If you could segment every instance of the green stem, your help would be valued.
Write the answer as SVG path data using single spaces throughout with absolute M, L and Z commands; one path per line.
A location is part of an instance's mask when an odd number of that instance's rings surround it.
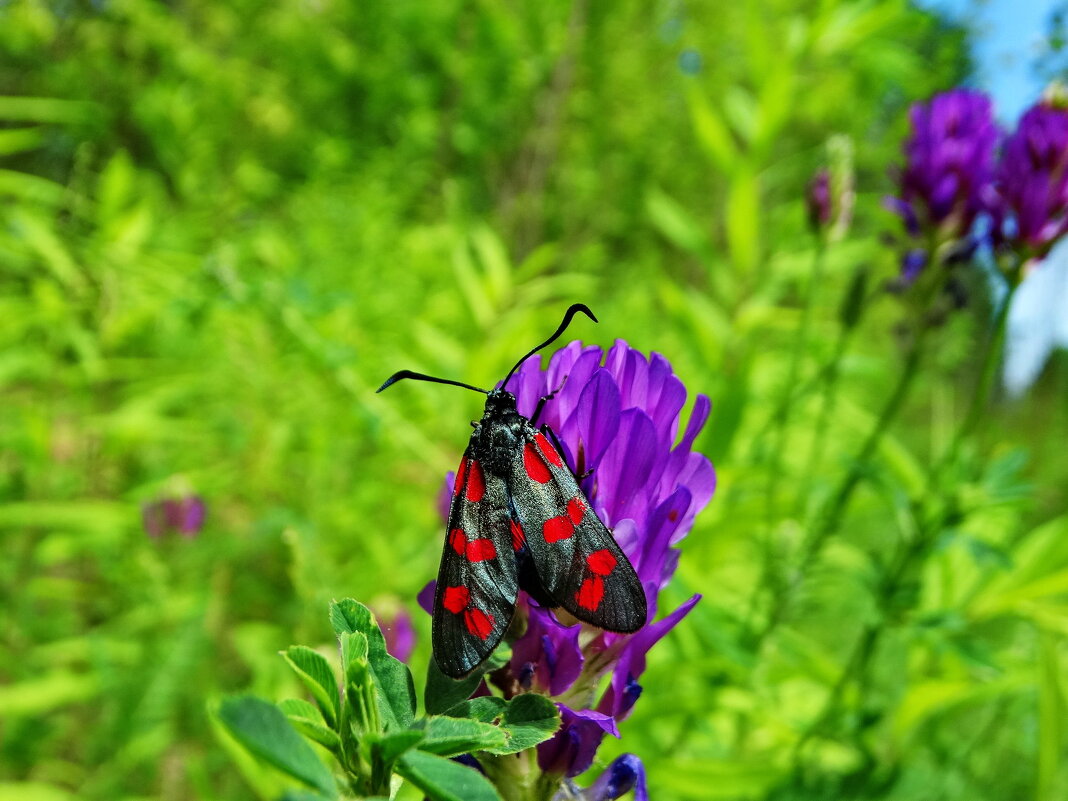
M 1007 332 L 1008 313 L 1013 299 L 1020 284 L 1018 274 L 1020 269 L 1016 268 L 1011 272 L 1008 287 L 994 318 L 994 329 L 988 341 L 980 370 L 980 375 L 967 412 L 940 464 L 941 469 L 947 467 L 955 461 L 964 442 L 975 430 L 987 407 L 997 374 L 997 369 L 1001 363 Z
M 919 370 L 928 328 L 922 324 L 909 350 L 904 367 L 892 392 L 853 460 L 848 473 L 818 519 L 817 524 L 803 547 L 800 559 L 792 580 L 786 583 L 781 592 L 775 598 L 767 620 L 757 640 L 763 640 L 781 622 L 793 590 L 821 552 L 829 536 L 837 530 L 854 492 L 863 477 L 874 454 L 891 423 L 900 411 Z
M 765 500 L 765 511 L 766 523 L 770 526 L 775 514 L 775 502 L 782 473 L 782 454 L 785 437 L 793 404 L 790 401 L 797 383 L 801 364 L 810 334 L 811 324 L 817 289 L 822 277 L 826 248 L 826 241 L 824 235 L 818 235 L 813 257 L 812 270 L 807 289 L 802 314 L 791 355 L 788 370 L 784 402 L 778 407 L 776 415 L 772 421 L 774 434 L 772 449 L 772 463 L 770 468 Z
M 816 462 L 823 449 L 829 421 L 835 407 L 840 365 L 848 344 L 850 330 L 843 327 L 839 333 L 831 360 L 828 364 L 825 373 L 826 384 L 816 422 L 811 446 L 806 461 L 805 476 L 814 475 Z M 804 507 L 804 491 L 798 493 L 797 505 L 798 515 Z
M 979 379 L 968 411 L 940 465 L 931 471 L 932 484 L 942 468 L 953 462 L 962 443 L 975 429 L 987 405 L 1003 350 L 1007 329 L 1008 311 L 1019 283 L 1017 274 L 1012 272 L 1008 289 L 995 315 L 994 327 L 983 356 Z M 802 747 L 834 717 L 842 703 L 846 689 L 855 681 L 864 682 L 880 639 L 885 632 L 885 627 L 866 626 L 854 646 L 847 664 L 831 692 L 821 712 L 799 740 L 793 751 L 795 771 L 799 770 Z M 885 614 L 901 583 L 911 575 L 913 564 L 929 555 L 929 548 L 948 521 L 942 516 L 937 516 L 921 528 L 913 542 L 905 544 L 881 588 L 879 600 Z
M 771 426 L 773 441 L 771 447 L 771 461 L 765 493 L 765 520 L 762 573 L 749 605 L 749 617 L 755 616 L 762 587 L 775 582 L 774 547 L 774 535 L 772 528 L 776 510 L 775 503 L 782 471 L 782 450 L 791 410 L 797 396 L 804 397 L 805 391 L 797 393 L 798 376 L 805 349 L 809 336 L 817 289 L 822 276 L 827 242 L 824 234 L 817 235 L 811 274 L 806 292 L 803 310 L 789 364 L 785 390 L 771 418 Z

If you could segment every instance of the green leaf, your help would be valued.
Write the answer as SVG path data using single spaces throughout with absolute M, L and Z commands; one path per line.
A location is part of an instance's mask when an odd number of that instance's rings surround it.
M 317 793 L 303 790 L 288 789 L 281 797 L 278 801 L 325 801 L 325 797 Z M 370 799 L 363 799 L 363 801 L 370 801 Z
M 560 714 L 555 704 L 547 697 L 533 693 L 528 693 L 517 696 L 509 701 L 501 718 L 501 728 L 507 736 L 509 743 L 502 749 L 487 749 L 491 754 L 507 754 L 516 753 L 531 747 L 550 738 L 560 726 L 561 722 Z
M 490 750 L 495 753 L 500 753 L 498 749 L 507 748 L 510 739 L 503 730 L 489 723 L 465 718 L 442 716 L 431 716 L 415 722 L 425 736 L 419 747 L 422 750 L 442 756 L 452 756 L 482 750 Z
M 447 716 L 478 721 L 484 724 L 497 724 L 507 741 L 501 746 L 483 746 L 484 750 L 497 755 L 516 753 L 531 747 L 551 737 L 560 726 L 560 716 L 556 705 L 546 697 L 533 692 L 517 696 L 509 701 L 496 697 L 482 697 L 462 702 L 449 709 Z
M 330 728 L 324 725 L 322 715 L 317 707 L 302 699 L 287 699 L 279 702 L 278 706 L 288 718 L 290 722 L 300 733 L 324 746 L 332 751 L 337 751 L 340 747 L 340 741 L 336 732 Z
M 758 178 L 754 170 L 738 168 L 729 183 L 726 202 L 726 225 L 728 249 L 735 267 L 742 273 L 751 274 L 757 264 L 760 253 L 760 194 Z
M 451 717 L 462 718 L 468 718 L 484 722 L 493 722 L 499 719 L 508 703 L 505 699 L 495 696 L 482 696 L 482 697 L 465 700 L 451 707 L 445 714 Z
M 420 750 L 411 750 L 402 756 L 397 765 L 396 771 L 434 801 L 500 801 L 500 797 L 495 789 L 485 777 L 475 769 Z
M 346 683 L 350 678 L 350 668 L 354 662 L 368 659 L 368 645 L 366 637 L 361 632 L 345 632 L 340 635 L 340 640 L 342 659 L 342 670 Z
M 336 727 L 340 703 L 337 679 L 328 661 L 321 655 L 308 647 L 299 645 L 290 647 L 283 652 L 283 656 L 315 699 L 328 726 Z
M 684 206 L 660 189 L 655 188 L 647 192 L 645 199 L 645 209 L 651 221 L 666 238 L 683 250 L 701 257 L 707 257 L 711 249 L 707 233 Z
M 692 84 L 687 94 L 691 116 L 698 143 L 720 171 L 728 173 L 735 167 L 739 155 L 737 147 L 731 134 L 718 112 L 711 106 L 697 85 Z
M 0 801 L 73 801 L 78 797 L 66 789 L 42 782 L 0 782 Z
M 1065 714 L 1067 707 L 1062 682 L 1062 672 L 1057 648 L 1058 642 L 1055 635 L 1043 631 L 1039 642 L 1038 721 L 1038 747 L 1036 793 L 1037 801 L 1044 801 L 1062 797 L 1062 783 L 1058 781 L 1065 773 L 1063 756 L 1065 736 Z
M 469 698 L 477 689 L 485 673 L 494 671 L 508 662 L 511 656 L 510 649 L 503 647 L 499 647 L 483 665 L 470 676 L 457 680 L 452 679 L 444 675 L 433 658 L 429 660 L 424 698 L 424 703 L 427 714 L 431 715 L 444 713 L 459 703 Z
M 415 698 L 414 683 L 410 672 L 406 665 L 388 654 L 383 635 L 371 611 L 365 606 L 351 599 L 331 603 L 330 612 L 331 623 L 340 638 L 346 633 L 360 633 L 366 638 L 370 668 L 375 680 L 375 690 L 381 714 L 387 729 L 406 729 L 412 724 L 415 712 Z
M 264 700 L 249 696 L 224 699 L 218 712 L 218 717 L 231 733 L 247 750 L 281 771 L 332 798 L 336 797 L 337 793 L 333 777 L 308 743 L 295 731 L 279 708 Z
M 381 762 L 387 765 L 391 765 L 403 754 L 420 743 L 425 737 L 424 732 L 413 730 L 406 730 L 368 737 L 366 741 L 374 754 Z
M 321 724 L 323 721 L 321 713 L 316 706 L 303 699 L 284 699 L 276 705 L 290 718 L 296 717 L 313 721 Z

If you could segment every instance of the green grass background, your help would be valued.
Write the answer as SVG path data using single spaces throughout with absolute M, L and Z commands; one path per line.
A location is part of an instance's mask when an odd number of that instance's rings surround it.
M 413 612 L 420 634 L 416 676 L 429 658 L 429 624 L 413 597 L 435 572 L 442 533 L 434 499 L 480 411 L 476 395 L 417 383 L 373 395 L 383 378 L 403 367 L 488 385 L 553 328 L 568 302 L 589 302 L 602 324 L 576 323 L 574 336 L 607 345 L 615 338 L 667 355 L 690 390 L 713 398 L 713 417 L 697 444 L 717 465 L 720 489 L 688 540 L 667 603 L 701 591 L 703 603 L 652 655 L 641 702 L 600 760 L 628 750 L 645 759 L 655 799 L 1062 799 L 1068 791 L 1065 710 L 1068 620 L 1068 373 L 1063 355 L 1022 400 L 996 399 L 950 482 L 960 513 L 890 586 L 884 568 L 914 532 L 919 507 L 938 502 L 925 470 L 950 439 L 975 386 L 977 353 L 989 327 L 990 301 L 976 276 L 970 305 L 930 338 L 918 386 L 872 462 L 850 509 L 771 634 L 755 641 L 770 591 L 761 565 L 786 572 L 815 510 L 839 482 L 902 366 L 901 303 L 877 289 L 896 272 L 895 220 L 881 209 L 913 102 L 967 78 L 966 34 L 902 0 L 742 0 L 730 3 L 662 0 L 117 1 L 17 0 L 0 6 L 0 800 L 276 798 L 276 780 L 231 759 L 206 710 L 224 693 L 246 689 L 274 699 L 299 692 L 276 651 L 294 642 L 330 647 L 326 602 L 340 596 Z M 802 191 L 835 134 L 852 141 L 858 190 L 856 220 L 814 286 Z M 812 297 L 812 328 L 799 368 L 809 385 L 840 342 L 839 304 L 860 268 L 871 275 L 864 318 L 845 343 L 833 414 L 814 458 L 809 457 L 825 389 L 802 393 L 781 435 L 773 429 L 806 299 Z M 196 540 L 149 540 L 140 523 L 141 504 L 192 491 L 207 500 L 208 524 Z M 834 689 L 868 631 L 877 632 L 858 680 Z

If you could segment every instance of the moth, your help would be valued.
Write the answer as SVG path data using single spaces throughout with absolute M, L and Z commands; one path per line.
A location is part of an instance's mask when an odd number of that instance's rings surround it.
M 378 393 L 404 378 L 460 386 L 486 395 L 485 409 L 472 434 L 457 470 L 436 589 L 432 620 L 432 654 L 444 675 L 460 679 L 478 668 L 500 643 L 513 617 L 520 588 L 542 607 L 562 608 L 581 621 L 609 631 L 632 634 L 646 623 L 647 601 L 639 577 L 603 522 L 598 518 L 571 468 L 565 462 L 558 438 L 549 426 L 537 427 L 538 417 L 560 388 L 540 399 L 530 419 L 518 413 L 516 397 L 507 390 L 508 382 L 526 359 L 558 340 L 578 312 L 598 322 L 585 304 L 572 304 L 554 334 L 520 359 L 496 389 L 486 390 L 465 383 L 402 370 L 385 380 Z

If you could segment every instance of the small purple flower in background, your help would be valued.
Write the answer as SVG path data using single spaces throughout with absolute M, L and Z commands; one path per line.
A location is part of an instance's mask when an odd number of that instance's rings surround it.
M 1029 109 L 1020 120 L 1014 133 L 1006 139 L 997 174 L 999 190 L 1004 202 L 1007 219 L 994 236 L 1010 246 L 1020 249 L 1025 257 L 1044 258 L 1058 239 L 1068 233 L 1068 109 L 1043 101 Z
M 196 495 L 188 495 L 180 498 L 165 498 L 144 505 L 142 509 L 142 520 L 144 529 L 151 538 L 158 539 L 168 533 L 178 533 L 187 538 L 194 538 L 203 527 L 206 516 L 206 506 L 202 498 Z
M 887 198 L 888 206 L 902 217 L 907 231 L 912 238 L 935 232 L 939 242 L 953 241 L 969 236 L 976 219 L 982 214 L 996 215 L 998 208 L 998 197 L 994 188 L 995 154 L 1000 135 L 993 118 L 991 101 L 985 94 L 963 89 L 956 89 L 936 95 L 929 103 L 913 105 L 910 111 L 911 134 L 905 145 L 906 165 L 899 175 L 899 196 Z
M 657 616 L 659 591 L 673 578 L 680 552 L 674 547 L 689 533 L 697 513 L 709 503 L 717 484 L 710 460 L 691 449 L 711 410 L 708 398 L 699 394 L 681 435 L 680 415 L 688 393 L 665 358 L 655 353 L 648 358 L 619 339 L 609 351 L 573 342 L 553 355 L 544 371 L 537 356 L 529 358 L 512 377 L 508 389 L 516 395 L 519 413 L 530 417 L 540 398 L 556 391 L 541 417 L 558 435 L 566 461 L 581 478 L 580 484 L 596 513 L 609 527 L 636 570 L 645 590 L 650 622 Z M 562 726 L 554 737 L 536 747 L 540 769 L 566 780 L 588 769 L 606 732 L 618 737 L 617 722 L 628 716 L 641 692 L 640 678 L 645 669 L 647 652 L 691 610 L 701 596 L 695 595 L 660 620 L 631 635 L 611 633 L 574 622 L 564 623 L 520 592 L 516 613 L 527 617 L 526 631 L 512 645 L 512 658 L 491 680 L 508 696 L 533 690 L 553 697 L 561 710 Z M 582 798 L 611 799 L 636 785 L 644 800 L 644 772 L 635 756 L 618 759 Z M 429 609 L 433 597 L 424 590 L 420 604 Z M 604 692 L 597 693 L 606 673 L 611 675 Z M 448 497 L 455 477 L 446 476 Z
M 401 662 L 406 662 L 415 648 L 415 631 L 410 613 L 402 608 L 398 608 L 394 614 L 383 614 L 375 610 L 385 640 L 387 652 Z
M 828 166 L 820 168 L 807 185 L 805 198 L 808 221 L 813 232 L 824 235 L 832 242 L 844 236 L 851 224 L 855 200 L 853 147 L 849 137 L 837 135 L 831 137 L 826 144 Z
M 821 168 L 809 182 L 806 193 L 806 206 L 810 227 L 817 231 L 824 228 L 832 222 L 832 205 L 830 171 L 826 168 Z

